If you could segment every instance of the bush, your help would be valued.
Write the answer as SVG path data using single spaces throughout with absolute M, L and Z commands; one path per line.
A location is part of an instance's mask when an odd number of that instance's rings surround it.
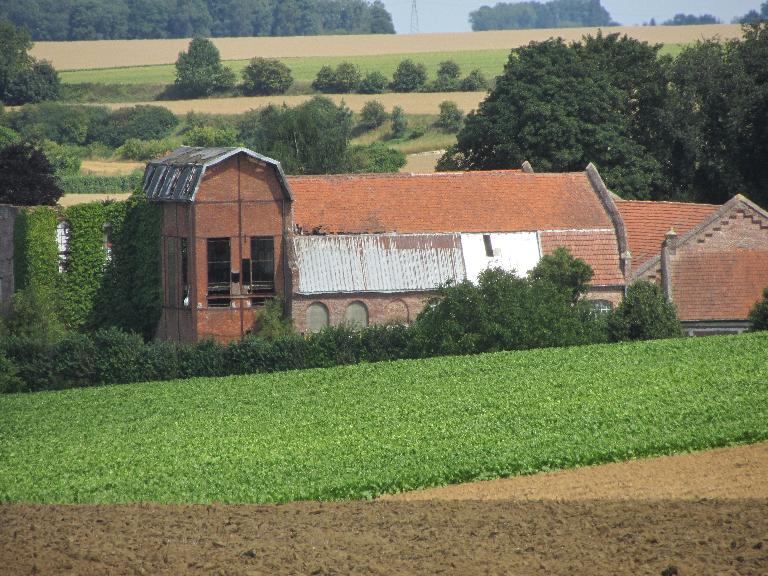
M 140 170 L 128 175 L 121 175 L 109 176 L 90 174 L 80 174 L 66 175 L 57 177 L 57 181 L 60 188 L 66 193 L 71 194 L 76 194 L 132 193 L 140 188 L 143 180 L 143 174 Z
M 451 60 L 440 62 L 440 64 L 437 72 L 437 77 L 431 88 L 436 92 L 446 92 L 458 90 L 459 85 L 459 79 L 461 71 L 459 65 L 455 62 Z
M 234 127 L 218 128 L 210 126 L 203 126 L 201 127 L 195 127 L 186 132 L 183 137 L 183 144 L 189 146 L 212 147 L 234 147 L 239 145 L 238 132 Z
M 403 109 L 399 106 L 394 106 L 391 116 L 392 130 L 392 136 L 395 138 L 401 138 L 405 136 L 408 126 L 408 121 Z
M 349 150 L 349 157 L 347 165 L 347 170 L 352 173 L 391 173 L 398 172 L 406 163 L 406 155 L 401 151 L 390 148 L 380 141 L 369 145 L 360 145 L 352 146 Z
M 0 150 L 0 204 L 11 204 L 19 206 L 55 205 L 63 192 L 54 177 L 54 170 L 47 158 L 39 149 L 27 143 L 12 144 Z
M 440 111 L 436 125 L 444 131 L 450 133 L 455 133 L 459 131 L 461 127 L 463 119 L 463 113 L 458 107 L 456 103 L 451 101 L 442 101 L 439 106 Z
M 10 359 L 6 357 L 3 351 L 0 351 L 0 394 L 5 393 L 21 392 L 26 390 L 25 384 L 19 376 L 19 372 L 17 367 Z
M 550 254 L 543 256 L 539 262 L 530 272 L 530 276 L 533 280 L 548 282 L 560 290 L 571 304 L 576 304 L 587 292 L 589 283 L 593 277 L 593 272 L 590 266 L 585 261 L 573 257 L 567 248 L 559 247 Z
M 0 101 L 15 105 L 58 98 L 60 85 L 58 74 L 50 63 L 45 61 L 39 61 L 29 56 L 28 51 L 32 48 L 32 44 L 29 33 L 25 28 L 16 26 L 8 20 L 0 18 Z
M 261 58 L 257 57 L 252 59 L 248 65 L 243 69 L 242 74 L 244 80 L 243 87 L 243 93 L 250 95 L 272 95 L 285 93 L 293 83 L 293 78 L 289 67 L 277 59 Z
M 682 335 L 682 328 L 674 304 L 668 301 L 658 285 L 645 281 L 638 281 L 630 286 L 622 302 L 612 313 L 608 321 L 608 331 L 611 341 L 642 340 L 678 337 Z
M 378 94 L 383 93 L 386 89 L 388 82 L 387 78 L 381 72 L 376 71 L 372 72 L 369 72 L 361 81 L 358 88 L 358 92 L 365 94 Z
M 41 104 L 24 106 L 19 110 L 8 115 L 9 126 L 27 140 L 49 140 L 62 144 L 82 145 L 89 141 L 91 128 L 100 126 L 108 114 L 108 109 L 101 107 L 69 106 L 55 103 L 43 103 Z
M 365 103 L 360 113 L 360 120 L 358 125 L 368 130 L 372 130 L 382 126 L 389 116 L 383 104 L 377 100 L 372 100 Z
M 179 93 L 185 97 L 194 98 L 207 96 L 234 88 L 235 82 L 235 75 L 233 71 L 222 64 L 219 51 L 210 40 L 203 38 L 193 38 L 190 43 L 187 52 L 180 53 L 176 63 L 176 78 L 174 84 Z
M 389 87 L 396 92 L 416 92 L 422 90 L 426 84 L 427 76 L 426 69 L 424 65 L 420 63 L 415 63 L 410 59 L 406 59 L 400 62 L 393 76 L 393 80 Z
M 44 140 L 40 145 L 40 149 L 48 160 L 52 167 L 56 176 L 61 176 L 78 174 L 81 166 L 82 160 L 86 153 L 85 149 L 80 147 L 69 145 L 61 145 L 49 140 Z
M 762 300 L 755 303 L 750 312 L 748 318 L 751 323 L 751 330 L 755 331 L 768 330 L 768 288 L 765 288 L 763 292 L 763 296 Z
M 152 378 L 153 374 L 148 374 L 142 369 L 140 361 L 142 357 L 144 342 L 140 336 L 132 333 L 128 333 L 113 327 L 95 331 L 91 338 L 95 350 L 93 358 L 95 368 L 94 381 L 100 383 L 126 383 L 140 381 Z
M 483 91 L 489 88 L 488 82 L 483 73 L 478 69 L 474 69 L 469 73 L 467 77 L 462 80 L 459 86 L 461 91 Z
M 178 118 L 166 108 L 158 106 L 146 105 L 138 105 L 133 107 L 122 108 L 110 113 L 101 126 L 93 129 L 91 137 L 114 147 L 118 147 L 130 139 L 147 140 L 159 140 L 169 135 L 179 122 Z
M 166 140 L 142 140 L 134 138 L 130 138 L 116 149 L 116 155 L 123 159 L 139 161 L 148 161 L 162 156 L 174 148 L 174 144 Z
M 318 73 L 312 84 L 312 88 L 323 93 L 347 93 L 356 91 L 360 85 L 361 79 L 360 73 L 358 67 L 353 64 L 346 62 L 342 62 L 337 66 L 335 70 L 328 66 L 323 66 Z

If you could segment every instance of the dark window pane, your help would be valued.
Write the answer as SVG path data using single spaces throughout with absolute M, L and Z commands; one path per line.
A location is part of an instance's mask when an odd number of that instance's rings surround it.
M 253 237 L 251 240 L 251 267 L 250 292 L 269 292 L 274 291 L 274 237 Z
M 231 271 L 230 252 L 230 238 L 212 238 L 207 240 L 208 260 L 208 296 L 230 296 L 230 275 Z M 228 299 L 224 305 L 229 305 Z M 212 301 L 208 303 L 214 305 Z

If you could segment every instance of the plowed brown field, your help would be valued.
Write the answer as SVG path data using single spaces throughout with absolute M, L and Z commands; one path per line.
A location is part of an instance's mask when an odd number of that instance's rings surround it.
M 768 575 L 768 444 L 763 444 L 426 491 L 372 502 L 315 503 L 303 502 L 284 505 L 172 506 L 153 504 L 75 506 L 0 504 L 0 574 L 282 574 L 521 574 L 702 575 L 717 574 Z
M 257 55 L 264 57 L 340 56 L 355 55 L 398 54 L 511 48 L 552 37 L 561 37 L 567 40 L 577 40 L 586 34 L 596 34 L 599 28 L 562 28 L 556 29 L 423 34 L 346 36 L 220 38 L 212 39 L 220 51 L 223 60 L 247 60 Z M 36 42 L 31 52 L 34 57 L 50 60 L 58 70 L 105 68 L 175 63 L 179 53 L 187 48 L 190 39 L 167 40 L 114 40 L 58 42 Z M 653 43 L 690 43 L 700 39 L 718 36 L 723 39 L 741 37 L 740 25 L 721 24 L 692 26 L 620 27 L 606 28 L 605 32 L 618 32 Z

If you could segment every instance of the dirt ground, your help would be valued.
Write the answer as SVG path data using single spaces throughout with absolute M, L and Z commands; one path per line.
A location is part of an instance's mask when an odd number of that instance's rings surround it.
M 223 575 L 300 574 L 487 574 L 768 575 L 768 443 L 759 445 L 439 489 L 370 502 L 317 503 L 305 502 L 282 505 L 182 505 L 0 505 L 0 574 L 219 574 Z
M 255 55 L 274 58 L 314 56 L 331 56 L 450 52 L 470 50 L 509 49 L 555 36 L 577 41 L 587 34 L 595 35 L 599 28 L 562 28 L 539 30 L 513 30 L 478 32 L 380 35 L 353 35 L 310 37 L 277 37 L 213 38 L 223 60 L 239 60 L 250 59 Z M 111 40 L 55 42 L 36 42 L 31 51 L 32 56 L 50 61 L 59 70 L 104 68 L 175 63 L 180 51 L 187 50 L 189 39 L 167 40 Z M 721 24 L 717 25 L 636 27 L 610 27 L 605 31 L 618 32 L 650 43 L 690 43 L 700 39 L 718 36 L 723 39 L 741 37 L 740 25 Z

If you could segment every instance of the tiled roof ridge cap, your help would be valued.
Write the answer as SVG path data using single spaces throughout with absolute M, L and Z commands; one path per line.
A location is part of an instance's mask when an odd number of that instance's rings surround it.
M 662 205 L 685 206 L 697 206 L 717 208 L 723 205 L 717 204 L 689 202 L 684 202 L 664 200 L 634 200 L 620 199 L 615 201 L 618 204 L 633 204 Z
M 385 179 L 396 178 L 400 179 L 417 178 L 431 178 L 447 176 L 471 176 L 506 175 L 510 174 L 530 176 L 561 175 L 580 174 L 576 172 L 572 173 L 528 173 L 518 169 L 499 169 L 497 170 L 454 171 L 446 172 L 423 173 L 405 172 L 381 173 L 353 173 L 331 174 L 303 175 L 288 175 L 288 179 L 294 179 L 298 180 L 307 179 L 347 179 L 351 180 L 370 179 Z

